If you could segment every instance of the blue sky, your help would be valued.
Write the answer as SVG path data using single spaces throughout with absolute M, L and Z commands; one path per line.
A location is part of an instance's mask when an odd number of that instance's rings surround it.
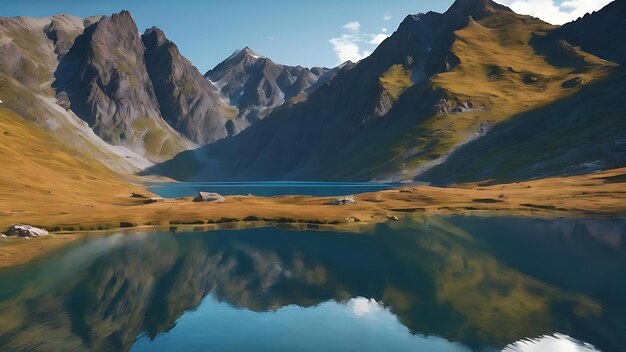
M 454 0 L 270 0 L 262 1 L 240 0 L 20 0 L 0 0 L 0 15 L 44 17 L 59 13 L 67 13 L 81 17 L 99 14 L 110 14 L 125 9 L 131 12 L 141 31 L 152 26 L 158 26 L 202 72 L 210 69 L 237 49 L 247 46 L 279 63 L 308 66 L 334 66 L 346 59 L 359 59 L 375 49 L 377 43 L 393 32 L 406 15 L 432 10 L 443 13 Z M 521 12 L 526 12 L 554 23 L 565 21 L 581 12 L 600 8 L 611 0 L 500 0 Z

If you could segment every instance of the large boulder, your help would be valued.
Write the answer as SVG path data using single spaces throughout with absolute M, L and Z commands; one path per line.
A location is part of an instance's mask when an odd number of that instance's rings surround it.
M 323 204 L 325 205 L 342 205 L 355 204 L 357 203 L 355 197 L 353 196 L 346 196 L 341 198 L 325 203 Z
M 20 237 L 31 238 L 35 238 L 48 235 L 50 233 L 46 230 L 29 225 L 17 224 L 10 227 L 8 231 L 5 232 L 5 235 L 9 237 L 15 236 Z
M 194 198 L 193 202 L 201 202 L 220 203 L 225 203 L 226 199 L 221 195 L 217 193 L 203 192 L 199 192 L 198 196 Z

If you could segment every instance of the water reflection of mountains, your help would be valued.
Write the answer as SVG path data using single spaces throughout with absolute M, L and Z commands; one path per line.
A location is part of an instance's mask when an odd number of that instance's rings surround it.
M 621 278 L 626 268 L 624 237 L 626 226 L 623 221 L 486 219 L 459 218 L 431 218 L 391 225 L 380 225 L 367 234 L 342 234 L 318 232 L 294 232 L 266 229 L 206 233 L 133 235 L 102 238 L 72 247 L 36 263 L 0 273 L 0 345 L 12 350 L 128 350 L 139 334 L 145 332 L 152 337 L 171 329 L 182 314 L 197 307 L 210 291 L 220 300 L 235 306 L 256 311 L 272 311 L 287 305 L 313 306 L 330 300 L 344 302 L 354 297 L 367 297 L 382 302 L 413 333 L 425 335 L 433 334 L 477 348 L 486 346 L 500 348 L 514 341 L 557 332 L 564 333 L 608 350 L 617 350 L 626 343 L 623 332 L 626 325 L 626 286 Z

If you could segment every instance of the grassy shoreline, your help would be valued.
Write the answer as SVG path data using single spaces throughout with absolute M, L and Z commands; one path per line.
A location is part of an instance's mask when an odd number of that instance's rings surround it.
M 276 197 L 226 196 L 227 203 L 194 203 L 191 198 L 166 199 L 155 203 L 145 204 L 147 199 L 132 197 L 128 194 L 117 195 L 113 200 L 83 204 L 62 203 L 55 206 L 34 202 L 16 212 L 0 212 L 0 228 L 4 229 L 15 223 L 25 223 L 46 228 L 56 234 L 50 238 L 32 239 L 5 239 L 0 241 L 0 268 L 19 265 L 81 237 L 98 232 L 134 229 L 164 229 L 185 227 L 203 229 L 289 226 L 305 229 L 327 229 L 332 230 L 353 229 L 359 226 L 368 226 L 387 221 L 394 217 L 442 215 L 470 215 L 548 217 L 621 217 L 626 215 L 626 188 L 624 183 L 615 181 L 624 178 L 626 168 L 579 176 L 553 178 L 509 184 L 486 186 L 468 184 L 445 188 L 422 186 L 405 187 L 356 195 L 357 204 L 338 206 L 326 205 L 333 197 L 284 196 Z M 152 196 L 149 192 L 142 190 L 146 197 Z

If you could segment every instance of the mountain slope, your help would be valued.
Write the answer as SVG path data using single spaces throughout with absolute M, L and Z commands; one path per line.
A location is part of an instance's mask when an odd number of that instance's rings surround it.
M 620 70 L 607 80 L 585 87 L 579 92 L 572 96 L 539 109 L 523 113 L 497 126 L 486 136 L 471 143 L 454 153 L 446 162 L 418 177 L 419 180 L 443 184 L 488 180 L 507 182 L 559 175 L 582 174 L 622 166 L 626 157 L 626 114 L 623 110 L 623 101 L 626 96 L 626 89 L 623 84 L 626 74 L 625 70 Z
M 210 143 L 233 134 L 238 131 L 232 118 L 236 117 L 237 111 L 221 100 L 220 96 L 214 92 L 214 88 L 191 63 L 181 55 L 176 45 L 165 37 L 164 33 L 160 29 L 153 27 L 145 32 L 142 38 L 146 50 L 145 55 L 148 74 L 153 85 L 161 112 L 166 122 L 189 139 L 201 145 Z
M 204 75 L 214 84 L 232 105 L 239 107 L 239 117 L 247 119 L 252 122 L 265 117 L 275 108 L 297 96 L 309 88 L 323 75 L 330 70 L 325 68 L 314 68 L 310 69 L 299 66 L 289 66 L 277 64 L 270 59 L 258 54 L 247 47 L 242 50 L 236 52 Z
M 148 75 L 144 57 L 144 47 L 135 24 L 130 14 L 124 11 L 109 17 L 105 16 L 96 23 L 88 27 L 76 40 L 69 52 L 63 57 L 55 74 L 56 79 L 54 86 L 57 90 L 58 99 L 65 102 L 64 107 L 70 109 L 89 124 L 101 138 L 114 145 L 124 145 L 139 153 L 155 160 L 167 158 L 192 145 L 162 120 L 153 87 Z
M 626 33 L 626 0 L 616 0 L 611 3 L 599 11 L 592 14 L 588 14 L 581 18 L 573 22 L 566 24 L 552 33 L 552 37 L 565 40 L 574 46 L 578 46 L 583 50 L 605 59 L 621 64 L 626 64 L 626 47 L 623 43 Z
M 27 217 L 41 209 L 53 209 L 70 211 L 78 209 L 80 211 L 95 204 L 118 204 L 129 200 L 130 192 L 139 192 L 141 188 L 129 184 L 128 180 L 124 180 L 100 163 L 57 139 L 50 133 L 4 108 L 0 108 L 0 163 L 2 167 L 2 182 L 0 182 L 0 216 L 10 218 L 15 212 Z
M 373 179 L 410 179 L 442 163 L 459 148 L 490 133 L 494 127 L 514 116 L 541 108 L 551 103 L 574 95 L 585 86 L 605 79 L 616 66 L 565 43 L 545 39 L 556 27 L 531 17 L 516 14 L 507 8 L 488 0 L 457 0 L 445 14 L 429 13 L 407 17 L 393 35 L 382 43 L 373 54 L 348 71 L 340 73 L 327 85 L 317 90 L 304 102 L 279 109 L 267 118 L 234 138 L 191 152 L 183 153 L 172 161 L 158 167 L 153 171 L 181 178 L 210 179 Z M 171 172 L 191 163 L 191 171 L 185 174 Z
M 65 141 L 82 152 L 104 163 L 114 170 L 122 172 L 135 172 L 152 164 L 141 155 L 121 146 L 111 146 L 93 133 L 89 126 L 72 112 L 64 109 L 56 103 L 55 91 L 52 87 L 55 72 L 60 60 L 67 52 L 69 43 L 82 33 L 85 27 L 98 21 L 101 17 L 92 17 L 84 19 L 62 14 L 46 18 L 17 17 L 13 18 L 0 18 L 0 96 L 3 106 L 15 112 L 22 117 L 47 130 L 59 139 Z

